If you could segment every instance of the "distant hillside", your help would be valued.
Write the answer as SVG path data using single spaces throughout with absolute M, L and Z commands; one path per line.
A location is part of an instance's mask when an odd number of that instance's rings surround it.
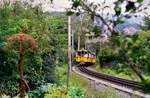
M 66 15 L 66 13 L 64 12 L 56 12 L 52 11 L 54 12 L 49 12 L 49 15 L 52 16 L 57 16 L 62 15 Z
M 115 31 L 122 33 L 120 32 L 124 33 L 123 32 L 128 35 L 132 35 L 136 32 L 140 30 L 140 25 L 136 23 L 132 23 L 126 22 L 125 23 L 117 25 L 115 28 Z

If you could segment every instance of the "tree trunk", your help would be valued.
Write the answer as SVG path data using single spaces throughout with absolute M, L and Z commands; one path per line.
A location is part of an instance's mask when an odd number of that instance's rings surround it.
M 126 57 L 127 63 L 126 62 L 127 66 L 129 63 L 131 68 L 135 73 L 138 77 L 139 77 L 141 81 L 144 81 L 145 80 L 141 73 L 138 69 L 136 65 L 135 66 L 134 62 L 131 61 L 127 58 Z
M 133 63 L 131 66 L 131 68 L 136 74 L 140 79 L 142 81 L 144 81 L 145 80 L 141 73 L 140 72 L 137 68 L 136 65 L 135 67 Z
M 127 62 L 126 61 L 127 66 L 129 63 L 131 68 L 140 79 L 142 81 L 144 81 L 145 80 L 141 73 L 138 69 L 134 62 L 128 59 L 129 58 L 124 52 L 125 58 L 125 59 Z
M 78 50 L 80 50 L 80 38 L 81 40 L 80 36 L 80 32 L 78 32 Z
M 24 43 L 20 42 L 20 46 L 19 55 L 18 63 L 17 67 L 20 78 L 19 83 L 19 97 L 21 98 L 25 98 L 25 92 L 26 86 L 24 82 L 23 71 L 23 63 L 24 51 L 22 45 Z

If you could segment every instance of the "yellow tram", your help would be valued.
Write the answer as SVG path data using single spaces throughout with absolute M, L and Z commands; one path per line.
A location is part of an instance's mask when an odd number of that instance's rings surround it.
M 81 65 L 92 65 L 96 63 L 96 58 L 94 53 L 89 50 L 85 50 L 84 49 L 77 51 L 77 53 L 75 55 L 75 59 L 74 57 L 75 62 Z

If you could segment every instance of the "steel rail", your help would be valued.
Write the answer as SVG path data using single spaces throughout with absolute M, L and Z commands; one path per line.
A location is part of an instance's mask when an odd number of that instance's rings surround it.
M 78 69 L 82 72 L 89 75 L 94 77 L 100 79 L 111 82 L 112 83 L 122 86 L 134 89 L 139 90 L 141 91 L 142 89 L 142 84 L 140 82 L 129 80 L 116 77 L 108 75 L 101 73 L 97 73 L 99 72 L 92 71 L 88 69 L 84 66 L 78 66 Z

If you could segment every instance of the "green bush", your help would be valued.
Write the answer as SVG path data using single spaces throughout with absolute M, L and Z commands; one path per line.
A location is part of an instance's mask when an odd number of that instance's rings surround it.
M 48 92 L 46 93 L 45 94 L 44 98 L 85 98 L 84 92 L 80 89 L 75 87 L 70 86 L 67 90 L 67 87 L 65 86 L 58 86 L 55 84 L 51 84 Z
M 150 80 L 148 79 L 143 81 L 142 82 L 142 88 L 145 93 L 150 93 Z
M 67 87 L 65 86 L 59 86 L 55 84 L 45 83 L 47 84 L 42 85 L 35 90 L 30 92 L 28 95 L 29 96 L 32 98 L 85 98 L 85 91 L 84 93 L 81 89 L 74 87 L 70 86 L 67 90 Z
M 85 98 L 85 94 L 84 93 L 81 89 L 74 87 L 70 87 L 69 90 L 68 94 L 66 94 L 72 98 Z

